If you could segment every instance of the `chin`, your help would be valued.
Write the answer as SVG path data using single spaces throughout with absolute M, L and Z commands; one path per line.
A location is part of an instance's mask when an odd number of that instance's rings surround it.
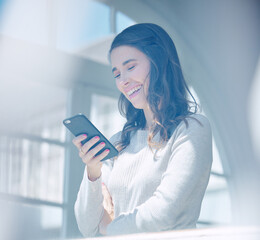
M 137 104 L 133 104 L 132 102 L 132 106 L 137 109 L 144 109 L 144 106 L 139 105 Z

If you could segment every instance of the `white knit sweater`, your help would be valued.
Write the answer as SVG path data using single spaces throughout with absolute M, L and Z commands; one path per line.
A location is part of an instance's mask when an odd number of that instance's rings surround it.
M 108 225 L 107 232 L 108 235 L 123 234 L 190 228 L 195 228 L 197 220 L 200 214 L 201 204 L 209 179 L 212 161 L 212 141 L 211 128 L 209 122 L 206 117 L 198 114 L 192 116 L 200 121 L 201 125 L 195 120 L 191 118 L 187 118 L 189 126 L 187 127 L 183 121 L 178 125 L 168 142 L 155 154 L 150 150 L 147 141 L 148 131 L 144 130 L 139 130 L 132 136 L 130 144 L 119 156 L 116 160 L 110 160 L 104 161 L 102 169 L 102 176 L 94 182 L 89 181 L 85 170 L 84 176 L 80 188 L 75 205 L 75 213 L 79 229 L 84 236 L 95 236 L 98 232 L 98 226 L 104 211 L 102 204 L 103 199 L 101 182 L 105 183 L 112 197 L 114 207 L 115 219 Z M 120 138 L 120 132 L 111 137 L 112 144 Z M 159 134 L 157 134 L 154 140 L 159 141 Z

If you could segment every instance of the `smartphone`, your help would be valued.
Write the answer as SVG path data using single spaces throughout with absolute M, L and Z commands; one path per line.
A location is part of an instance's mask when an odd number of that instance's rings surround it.
M 96 146 L 101 142 L 105 142 L 106 146 L 95 155 L 96 156 L 102 153 L 104 150 L 109 149 L 110 151 L 108 155 L 103 159 L 100 161 L 103 161 L 111 158 L 118 155 L 118 151 L 109 140 L 107 140 L 103 134 L 96 128 L 86 116 L 80 113 L 64 120 L 63 119 L 63 123 L 68 129 L 75 137 L 80 135 L 83 134 L 87 134 L 87 139 L 84 139 L 81 143 L 83 144 L 90 140 L 91 138 L 95 136 L 99 136 L 100 140 L 90 148 L 90 150 Z

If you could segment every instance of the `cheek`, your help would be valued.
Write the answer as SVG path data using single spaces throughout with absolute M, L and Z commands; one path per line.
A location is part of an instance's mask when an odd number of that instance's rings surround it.
M 149 78 L 147 78 L 144 84 L 144 91 L 146 97 L 148 95 L 149 81 L 150 81 Z
M 148 65 L 144 66 L 144 68 L 142 69 L 142 73 L 140 74 L 142 74 L 142 78 L 145 85 L 149 85 L 150 73 L 150 65 Z

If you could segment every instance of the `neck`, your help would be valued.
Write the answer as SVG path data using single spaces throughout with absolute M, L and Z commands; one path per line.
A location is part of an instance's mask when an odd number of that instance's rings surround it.
M 144 113 L 146 120 L 146 129 L 148 129 L 152 126 L 153 122 L 153 114 L 150 108 L 142 110 L 144 111 Z

